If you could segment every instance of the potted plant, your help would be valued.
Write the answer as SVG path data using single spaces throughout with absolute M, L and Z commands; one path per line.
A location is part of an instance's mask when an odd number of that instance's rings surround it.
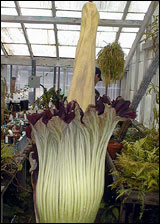
M 125 140 L 122 142 L 123 146 L 121 154 L 117 155 L 117 159 L 114 161 L 115 167 L 121 168 L 113 171 L 111 174 L 116 177 L 114 182 L 110 185 L 112 189 L 116 189 L 118 195 L 117 198 L 123 198 L 123 202 L 130 197 L 130 195 L 134 193 L 135 199 L 141 203 L 141 209 L 139 219 L 141 219 L 144 211 L 145 205 L 145 197 L 149 195 L 147 194 L 152 192 L 156 194 L 159 192 L 159 146 L 158 140 L 159 136 L 155 129 L 151 129 L 153 130 L 148 130 L 146 137 L 140 139 L 135 142 L 129 143 Z
M 123 78 L 124 70 L 124 53 L 119 43 L 118 42 L 114 42 L 110 44 L 109 44 L 103 48 L 102 48 L 98 54 L 97 63 L 100 69 L 101 69 L 102 75 L 104 77 L 106 86 L 108 86 L 109 85 L 111 80 L 115 82 L 118 80 L 120 80 Z

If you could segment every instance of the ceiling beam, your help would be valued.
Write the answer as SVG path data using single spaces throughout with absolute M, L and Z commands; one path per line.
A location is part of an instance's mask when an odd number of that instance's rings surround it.
M 131 1 L 127 1 L 124 11 L 122 18 L 123 22 L 125 20 L 128 12 L 129 6 L 130 8 Z M 123 26 L 119 27 L 119 29 L 117 33 L 116 32 L 116 36 L 115 41 L 118 42 L 120 35 L 121 32 L 123 27 L 121 27 Z
M 21 25 L 24 35 L 27 45 L 31 58 L 32 60 L 33 58 L 33 53 L 30 42 L 29 41 L 25 26 L 24 25 L 21 21 Z M 18 1 L 14 1 L 18 15 L 18 16 L 22 16 L 22 14 L 20 9 L 19 2 Z
M 59 58 L 59 61 L 57 58 L 45 57 L 33 57 L 33 60 L 36 60 L 36 66 L 57 67 L 55 66 L 64 67 L 73 67 L 74 63 L 74 59 L 70 58 Z M 1 64 L 8 65 L 17 65 L 32 66 L 32 62 L 29 56 L 9 56 L 6 58 L 5 56 L 1 56 Z
M 1 43 L 1 48 L 3 52 L 5 57 L 8 57 L 8 54 L 2 42 Z
M 22 23 L 29 23 L 48 24 L 58 24 L 75 25 L 81 25 L 81 18 L 69 18 L 57 17 L 33 16 L 21 16 L 5 15 L 1 15 L 1 22 L 5 22 Z M 141 27 L 142 21 L 140 20 L 118 20 L 104 19 L 100 19 L 99 22 L 98 26 L 102 26 L 117 27 L 122 27 L 120 26 L 127 27 Z
M 158 4 L 158 1 L 152 1 L 149 7 L 147 12 L 146 13 L 143 21 L 138 33 L 137 34 L 137 35 L 133 43 L 130 51 L 127 57 L 125 62 L 124 69 L 126 69 L 130 62 L 134 54 L 138 44 L 139 44 L 139 42 L 141 39 L 146 28 L 146 26 L 149 22 Z
M 54 30 L 55 36 L 56 50 L 56 54 L 58 60 L 59 58 L 59 54 L 58 41 L 57 29 L 57 25 L 55 23 L 54 25 Z M 55 1 L 50 2 L 52 3 L 52 15 L 55 19 L 56 15 L 56 10 L 55 5 Z

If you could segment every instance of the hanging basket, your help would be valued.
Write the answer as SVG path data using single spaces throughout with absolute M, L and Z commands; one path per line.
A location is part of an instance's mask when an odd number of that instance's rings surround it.
M 106 86 L 107 86 L 110 84 L 111 80 L 114 82 L 118 81 L 116 80 L 120 80 L 123 78 L 124 70 L 124 61 L 125 63 L 124 57 L 124 53 L 119 43 L 118 42 L 114 42 L 111 44 L 109 44 L 103 48 L 102 48 L 98 54 L 97 63 L 100 69 L 101 69 L 102 75 L 104 77 Z

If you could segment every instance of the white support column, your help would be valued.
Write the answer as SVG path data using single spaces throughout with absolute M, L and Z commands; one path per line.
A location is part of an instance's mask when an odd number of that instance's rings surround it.
M 136 93 L 138 88 L 138 83 L 139 69 L 140 54 L 140 44 L 138 44 L 136 51 L 136 55 L 135 70 L 135 75 L 134 73 L 135 77 L 134 88 L 134 93 Z
M 145 110 L 144 112 L 145 106 L 145 95 L 144 95 L 140 103 L 140 123 L 143 123 L 144 121 L 144 114 Z M 148 66 L 148 50 L 144 50 L 144 54 L 143 69 L 143 75 L 142 80 L 147 70 Z
M 4 77 L 6 80 L 7 74 L 7 65 L 1 65 L 1 76 L 2 80 Z

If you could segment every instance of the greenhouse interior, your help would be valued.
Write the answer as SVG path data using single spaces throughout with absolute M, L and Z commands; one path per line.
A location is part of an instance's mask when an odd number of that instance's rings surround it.
M 159 1 L 1 1 L 1 223 L 159 223 Z

